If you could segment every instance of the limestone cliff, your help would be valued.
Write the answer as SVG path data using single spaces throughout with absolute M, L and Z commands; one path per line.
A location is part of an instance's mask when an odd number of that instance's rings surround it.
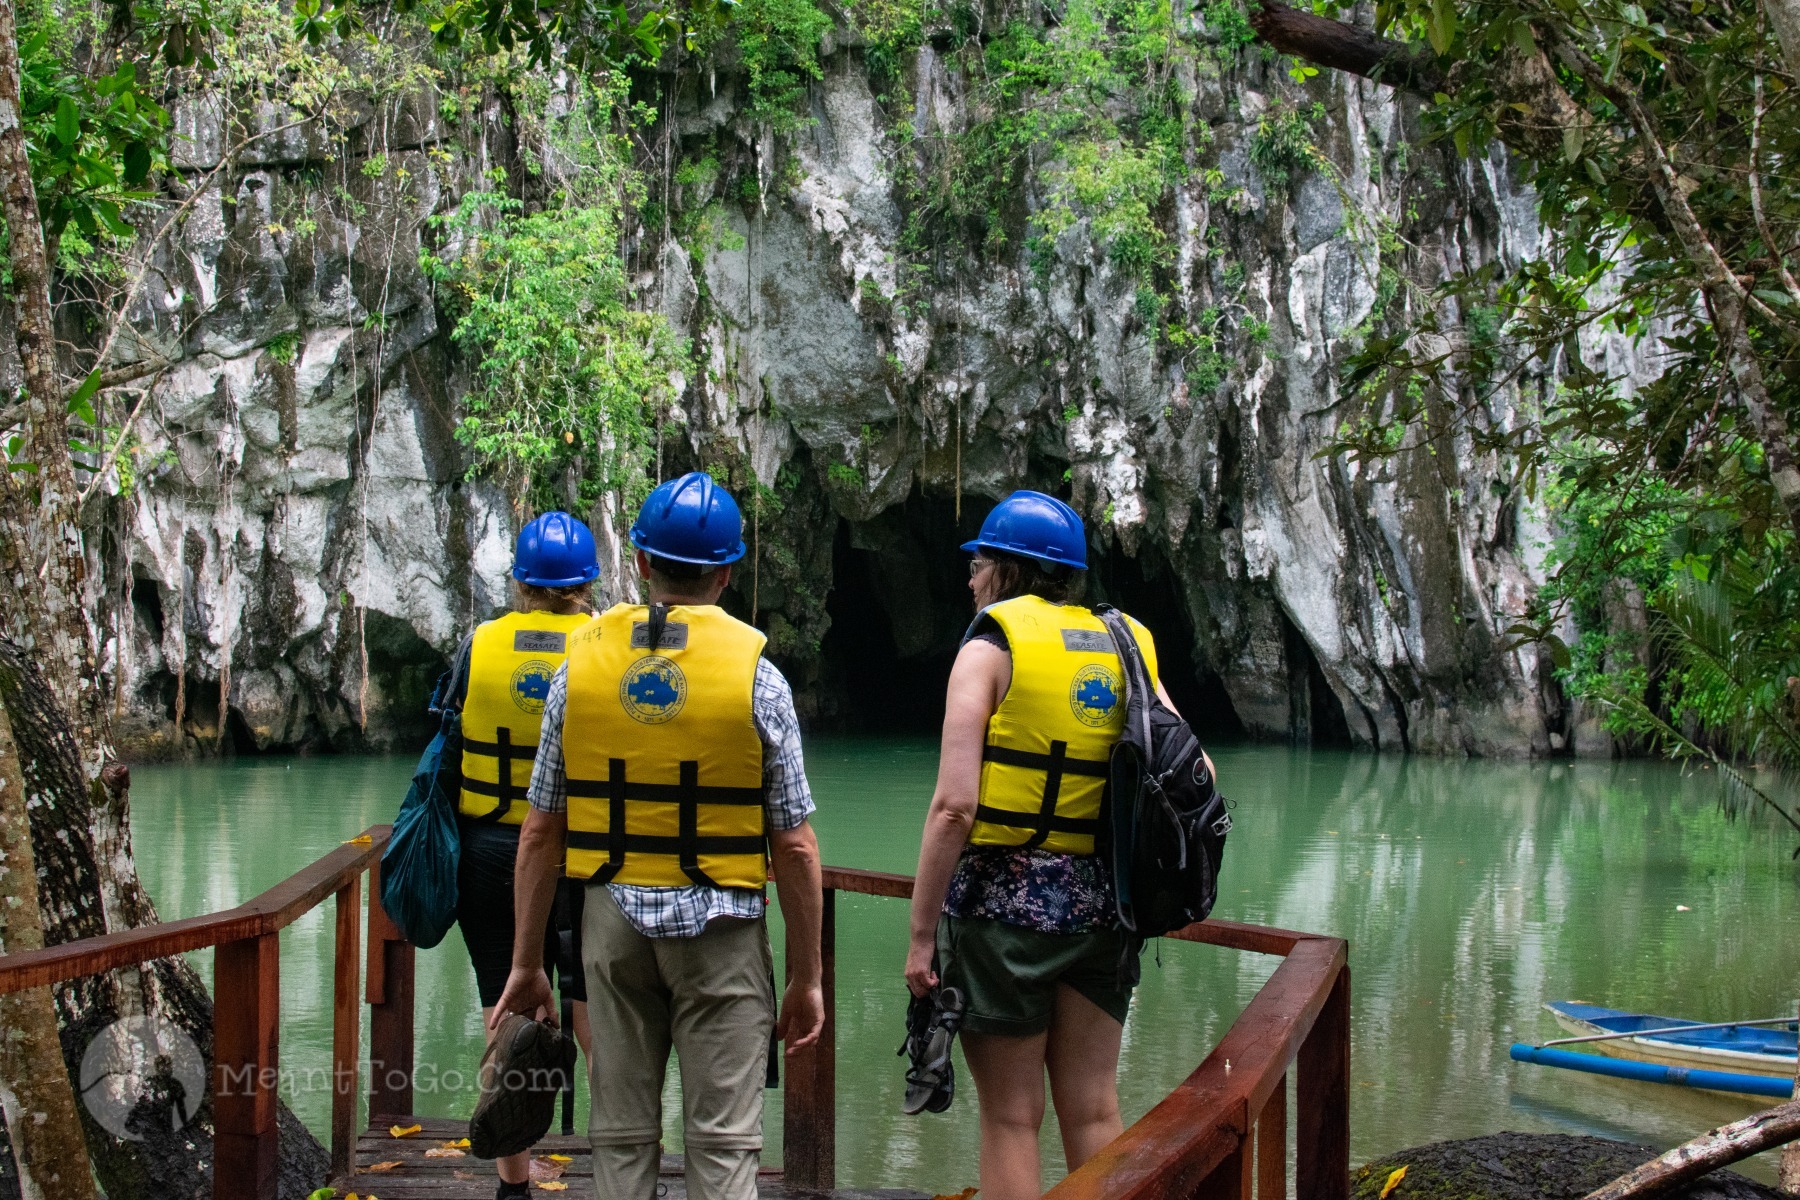
M 658 451 L 665 471 L 705 462 L 770 489 L 734 603 L 755 613 L 817 722 L 849 724 L 884 678 L 927 677 L 904 701 L 923 704 L 968 612 L 955 546 L 995 498 L 1020 485 L 1066 493 L 1091 522 L 1096 591 L 1146 611 L 1203 726 L 1393 750 L 1542 755 L 1572 751 L 1577 726 L 1534 649 L 1509 649 L 1505 630 L 1539 581 L 1546 531 L 1501 464 L 1462 445 L 1436 445 L 1369 472 L 1317 453 L 1347 416 L 1339 372 L 1399 273 L 1422 284 L 1535 246 L 1533 207 L 1499 156 L 1470 164 L 1421 144 L 1417 119 L 1378 86 L 1330 76 L 1295 84 L 1260 57 L 1184 79 L 1216 166 L 1178 186 L 1156 214 L 1171 248 L 1169 304 L 1219 310 L 1220 369 L 1199 386 L 1156 335 L 1153 297 L 1076 222 L 1035 258 L 1025 246 L 899 253 L 911 193 L 895 182 L 916 140 L 972 120 L 957 64 L 928 38 L 898 69 L 904 86 L 874 82 L 856 37 L 828 36 L 806 123 L 780 138 L 747 122 L 729 69 L 675 80 L 676 144 L 712 157 L 666 198 L 671 211 L 712 213 L 697 235 L 633 229 L 626 250 L 641 292 L 691 338 L 697 364 Z M 505 98 L 482 93 L 456 109 L 424 90 L 367 105 L 329 137 L 274 110 L 227 120 L 206 97 L 178 103 L 183 188 L 195 193 L 132 317 L 141 344 L 176 361 L 154 384 L 135 500 L 113 505 L 119 541 L 100 563 L 113 595 L 131 595 L 112 653 L 124 675 L 121 732 L 139 754 L 171 751 L 177 703 L 197 745 L 213 745 L 223 679 L 231 716 L 225 742 L 243 748 L 384 747 L 415 736 L 424 688 L 470 626 L 502 603 L 516 513 L 492 485 L 472 480 L 452 430 L 468 377 L 417 260 L 427 225 L 495 165 L 518 168 L 531 153 Z M 1275 184 L 1250 153 L 1260 116 L 1301 99 L 1323 105 L 1311 135 L 1324 159 Z M 1380 246 L 1375 215 L 1401 235 Z M 616 554 L 603 582 L 621 593 Z M 1021 205 L 1043 199 L 1028 176 Z

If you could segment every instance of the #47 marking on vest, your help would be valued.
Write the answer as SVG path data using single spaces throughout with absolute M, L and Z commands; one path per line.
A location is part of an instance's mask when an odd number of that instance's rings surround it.
M 619 696 L 622 707 L 633 719 L 646 724 L 660 724 L 672 719 L 683 708 L 688 688 L 684 674 L 672 660 L 660 655 L 650 655 L 635 662 L 627 669 L 621 681 Z
M 1109 723 L 1117 708 L 1122 686 L 1119 676 L 1108 667 L 1098 664 L 1089 664 L 1077 670 L 1071 684 L 1070 701 L 1072 712 L 1078 721 L 1091 727 L 1102 727 Z
M 534 659 L 521 664 L 515 670 L 510 679 L 509 693 L 515 705 L 523 711 L 532 715 L 540 715 L 543 711 L 555 670 L 554 665 L 544 660 Z
M 688 624 L 681 622 L 673 622 L 665 625 L 656 649 L 684 649 L 688 643 Z M 633 622 L 630 645 L 635 649 L 650 649 L 648 622 Z
M 1109 635 L 1105 631 L 1081 629 L 1063 628 L 1061 634 L 1065 649 L 1072 652 L 1091 652 L 1114 653 L 1115 649 Z
M 566 653 L 566 633 L 558 631 L 532 630 L 516 630 L 512 649 L 517 653 L 545 653 L 561 655 Z

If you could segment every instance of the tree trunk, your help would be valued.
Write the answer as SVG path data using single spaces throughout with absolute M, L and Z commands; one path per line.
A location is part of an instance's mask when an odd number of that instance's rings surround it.
M 1788 73 L 1796 79 L 1800 79 L 1800 0 L 1764 0 L 1764 9 L 1781 49 Z
M 10 717 L 23 768 L 37 868 L 45 942 L 55 944 L 158 920 L 155 907 L 128 867 L 132 853 L 128 834 L 129 772 L 113 763 L 91 787 L 85 782 L 71 729 L 36 666 L 39 658 L 0 638 L 0 700 Z M 118 1019 L 150 1015 L 178 1029 L 198 1048 L 210 1077 L 212 1050 L 212 1004 L 197 973 L 183 958 L 170 958 L 105 975 L 74 980 L 56 988 L 64 1057 L 74 1075 L 91 1042 Z M 81 1115 L 94 1170 L 107 1194 L 120 1197 L 211 1197 L 211 1102 L 202 1104 L 186 1128 L 136 1142 L 115 1137 L 84 1108 Z M 282 1200 L 301 1200 L 323 1183 L 328 1166 L 327 1152 L 283 1104 L 280 1110 Z M 126 884 L 104 906 L 99 900 L 104 865 Z M 115 828 L 125 836 L 108 844 L 96 841 L 95 828 Z M 130 918 L 109 927 L 113 915 Z
M 50 1200 L 94 1200 L 95 1193 L 75 1099 L 58 1034 L 56 1009 L 50 988 L 44 987 L 0 997 L 0 1101 L 22 1192 Z M 35 870 L 22 769 L 6 711 L 0 706 L 0 954 L 36 949 L 43 945 Z
M 68 445 L 66 403 L 57 378 L 48 260 L 21 123 L 20 78 L 14 0 L 0 0 L 0 203 L 9 233 L 8 251 L 16 311 L 16 337 L 26 394 L 23 441 L 0 490 L 0 586 L 10 592 L 0 628 L 44 663 L 53 692 L 75 722 L 75 735 L 90 778 L 106 756 L 107 731 L 94 629 L 89 621 L 77 492 Z M 20 464 L 33 464 L 33 471 L 18 471 Z
M 1589 1193 L 1583 1200 L 1632 1200 L 1664 1194 L 1685 1183 L 1751 1155 L 1800 1137 L 1800 1101 L 1792 1101 L 1730 1124 L 1715 1128 Z

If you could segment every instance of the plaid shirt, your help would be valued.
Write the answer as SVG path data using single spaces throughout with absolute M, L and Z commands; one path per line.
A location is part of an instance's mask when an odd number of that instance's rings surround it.
M 768 828 L 781 831 L 799 827 L 815 809 L 805 774 L 800 734 L 790 686 L 780 671 L 765 659 L 758 659 L 752 694 L 753 719 L 764 746 L 763 771 Z M 700 934 L 712 919 L 723 916 L 757 919 L 766 915 L 764 891 L 694 885 L 675 887 L 648 887 L 616 884 L 606 885 L 625 916 L 639 932 L 651 937 L 688 937 Z M 542 728 L 528 795 L 532 807 L 557 815 L 567 811 L 567 780 L 561 741 L 567 692 L 566 663 L 554 674 L 544 706 Z

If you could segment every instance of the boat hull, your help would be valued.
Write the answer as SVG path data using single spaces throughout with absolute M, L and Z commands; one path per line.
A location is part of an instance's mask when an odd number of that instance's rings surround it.
M 1795 1034 L 1787 1030 L 1745 1030 L 1741 1029 L 1708 1031 L 1708 1035 L 1618 1037 L 1581 1044 L 1579 1050 L 1622 1059 L 1664 1066 L 1757 1075 L 1792 1080 L 1796 1072 Z M 1564 1030 L 1576 1037 L 1629 1032 L 1633 1028 L 1654 1029 L 1690 1023 L 1678 1018 L 1648 1016 L 1573 1002 L 1553 1002 L 1545 1006 Z

